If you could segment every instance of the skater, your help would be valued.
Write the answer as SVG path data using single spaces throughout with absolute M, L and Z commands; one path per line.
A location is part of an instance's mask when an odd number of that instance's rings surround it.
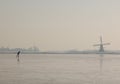
M 20 51 L 18 51 L 16 56 L 18 63 L 19 61 L 19 59 Z

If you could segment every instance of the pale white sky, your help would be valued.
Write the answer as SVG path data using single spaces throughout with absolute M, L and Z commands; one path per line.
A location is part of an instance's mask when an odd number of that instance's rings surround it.
M 106 47 L 106 49 L 111 49 L 120 50 L 120 0 L 0 0 L 0 46 L 6 46 L 11 47 L 13 48 L 18 47 L 22 48 L 23 47 L 27 48 L 34 45 L 38 47 L 42 50 L 59 50 L 76 49 L 80 50 L 89 49 L 97 49 L 92 46 L 92 45 L 98 43 L 99 43 L 99 36 L 102 35 L 105 42 L 110 42 L 111 44 L 112 45 Z

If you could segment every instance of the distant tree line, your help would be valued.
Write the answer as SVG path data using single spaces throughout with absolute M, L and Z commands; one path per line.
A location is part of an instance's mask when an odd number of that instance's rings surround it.
M 32 47 L 25 49 L 27 48 L 13 48 L 5 47 L 1 47 L 0 50 L 1 52 L 6 51 L 6 52 L 13 51 L 18 51 L 31 52 L 39 52 L 40 51 L 38 47 L 34 46 Z

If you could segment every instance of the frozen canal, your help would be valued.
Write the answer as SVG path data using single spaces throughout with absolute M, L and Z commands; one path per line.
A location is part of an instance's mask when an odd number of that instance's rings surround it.
M 30 54 L 24 55 L 25 54 L 20 55 L 20 62 L 17 62 L 17 60 L 15 54 L 0 54 L 0 84 L 120 84 L 120 55 L 106 55 L 102 56 L 98 55 L 91 55 L 73 54 L 42 54 L 34 55 L 35 54 L 28 55 Z

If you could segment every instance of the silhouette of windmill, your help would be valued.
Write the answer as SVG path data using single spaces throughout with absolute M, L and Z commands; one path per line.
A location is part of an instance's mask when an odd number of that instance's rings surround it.
M 100 36 L 100 44 L 96 44 L 92 46 L 100 46 L 99 51 L 100 52 L 104 52 L 104 45 L 110 45 L 110 43 L 103 43 L 102 38 L 102 36 Z

